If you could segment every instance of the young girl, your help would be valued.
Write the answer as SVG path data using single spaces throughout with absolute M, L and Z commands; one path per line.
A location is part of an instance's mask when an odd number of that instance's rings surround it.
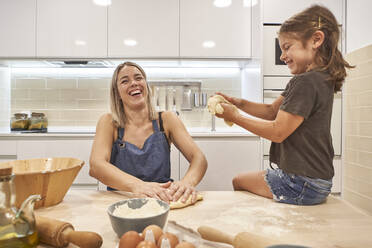
M 352 68 L 343 58 L 338 48 L 339 36 L 339 27 L 334 15 L 325 7 L 315 5 L 295 15 L 283 23 L 279 32 L 279 41 L 282 52 L 280 59 L 285 62 L 294 76 L 288 83 L 284 92 L 271 104 L 265 104 L 255 103 L 218 93 L 240 109 L 249 114 L 262 119 L 253 119 L 242 116 L 232 105 L 222 104 L 225 113 L 216 116 L 232 122 L 262 137 L 272 141 L 270 152 L 270 163 L 275 163 L 279 168 L 240 174 L 233 179 L 234 190 L 244 190 L 285 203 L 303 205 L 319 204 L 325 200 L 331 190 L 334 171 L 332 162 L 334 155 L 330 130 L 332 109 L 334 93 L 340 90 L 346 74 L 345 68 Z

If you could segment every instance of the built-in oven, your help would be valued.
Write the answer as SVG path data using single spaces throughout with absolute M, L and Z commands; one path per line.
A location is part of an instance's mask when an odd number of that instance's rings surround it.
M 263 62 L 264 60 L 263 68 L 263 72 L 264 76 L 286 76 L 291 75 L 289 70 L 285 63 L 280 60 L 281 52 L 278 39 L 277 34 L 280 28 L 280 24 L 264 24 L 263 31 L 263 37 L 264 35 L 263 44 Z

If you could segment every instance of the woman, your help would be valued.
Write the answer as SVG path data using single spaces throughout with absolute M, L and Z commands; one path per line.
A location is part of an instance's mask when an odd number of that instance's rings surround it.
M 194 142 L 181 121 L 173 112 L 156 113 L 151 102 L 151 93 L 146 80 L 146 74 L 140 66 L 131 62 L 125 62 L 117 67 L 114 73 L 110 89 L 111 101 L 111 112 L 103 115 L 98 122 L 90 159 L 90 175 L 108 186 L 108 190 L 116 189 L 122 191 L 133 192 L 136 196 L 157 198 L 167 202 L 176 201 L 180 198 L 184 202 L 192 195 L 192 202 L 196 202 L 196 191 L 194 187 L 200 182 L 207 168 L 207 162 L 204 155 Z M 170 146 L 172 142 L 182 153 L 191 165 L 182 180 L 173 183 L 170 177 Z

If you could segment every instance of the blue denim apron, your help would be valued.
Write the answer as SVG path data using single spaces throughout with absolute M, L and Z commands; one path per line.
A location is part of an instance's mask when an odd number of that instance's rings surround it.
M 144 181 L 151 182 L 157 182 L 162 183 L 170 181 L 170 149 L 165 133 L 159 130 L 157 120 L 153 120 L 152 123 L 154 131 L 146 140 L 142 149 L 139 148 L 135 145 L 125 141 L 123 141 L 124 133 L 124 128 L 118 128 L 118 138 L 113 145 L 111 154 L 110 163 L 114 165 L 121 170 Z M 116 190 L 112 188 L 107 187 L 107 190 Z

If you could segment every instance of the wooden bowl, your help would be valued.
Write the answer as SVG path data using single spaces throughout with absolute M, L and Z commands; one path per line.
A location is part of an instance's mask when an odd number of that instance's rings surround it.
M 15 176 L 14 180 L 16 197 L 16 206 L 19 208 L 24 200 L 30 195 L 38 194 L 43 198 L 39 201 L 35 202 L 35 208 L 46 207 L 55 205 L 61 202 L 78 173 L 84 164 L 84 161 L 73 158 L 62 157 L 60 158 L 47 158 L 23 160 L 17 160 L 1 163 L 0 167 L 8 167 L 12 165 Z

